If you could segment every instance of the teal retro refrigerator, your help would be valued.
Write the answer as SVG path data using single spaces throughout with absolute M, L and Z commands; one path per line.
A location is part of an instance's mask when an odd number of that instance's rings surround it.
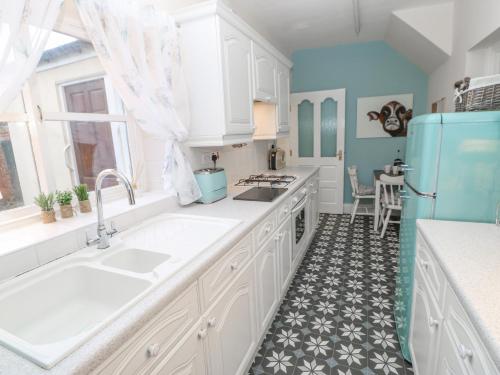
M 416 220 L 420 218 L 446 220 L 482 222 L 495 222 L 496 206 L 500 199 L 500 112 L 465 112 L 422 115 L 414 118 L 409 124 L 405 163 L 405 182 L 403 206 L 400 230 L 400 270 L 397 280 L 394 310 L 397 330 L 404 358 L 411 362 L 408 342 L 411 314 L 413 275 L 415 258 Z

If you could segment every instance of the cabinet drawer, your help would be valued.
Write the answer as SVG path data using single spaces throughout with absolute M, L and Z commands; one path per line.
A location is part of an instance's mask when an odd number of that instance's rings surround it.
M 288 199 L 280 205 L 277 211 L 278 219 L 277 217 L 278 222 L 277 226 L 281 225 L 284 222 L 289 218 L 291 211 L 291 203 L 290 199 Z
M 162 357 L 171 350 L 196 322 L 199 318 L 200 314 L 196 284 L 192 284 L 181 296 L 171 303 L 150 322 L 136 334 L 120 349 L 116 352 L 99 368 L 93 374 L 110 374 L 131 375 L 148 374 L 150 369 L 155 363 L 158 358 Z
M 455 349 L 455 346 L 448 330 L 446 327 L 444 327 L 439 350 L 437 356 L 437 365 L 435 375 L 443 375 L 447 374 L 460 375 L 468 375 L 464 368 Z M 418 372 L 414 372 L 418 375 L 427 375 Z
M 431 291 L 434 297 L 438 301 L 442 301 L 444 293 L 445 277 L 437 261 L 434 257 L 426 242 L 419 232 L 418 234 L 416 244 L 417 252 L 416 261 L 420 266 L 423 272 L 424 279 L 428 282 Z
M 453 290 L 448 285 L 446 293 L 447 310 L 445 314 L 446 323 L 451 335 L 452 340 L 459 357 L 468 372 L 472 374 L 499 374 L 491 359 L 478 334 L 469 319 L 466 312 L 461 305 Z
M 253 255 L 252 242 L 252 234 L 250 233 L 226 254 L 213 265 L 200 279 L 201 292 L 204 310 L 210 306 L 221 293 L 224 288 L 235 278 L 239 270 L 243 269 L 250 261 Z
M 260 223 L 256 227 L 253 231 L 255 240 L 255 247 L 257 251 L 261 246 L 272 234 L 276 230 L 277 226 L 277 214 L 275 210 Z
M 413 301 L 413 306 L 410 335 L 410 348 L 412 356 L 414 369 L 416 374 L 425 375 L 434 373 L 435 359 L 435 353 L 437 348 L 439 335 L 442 328 L 442 315 L 432 295 L 426 282 L 423 277 L 423 272 L 418 264 L 415 267 L 415 277 Z

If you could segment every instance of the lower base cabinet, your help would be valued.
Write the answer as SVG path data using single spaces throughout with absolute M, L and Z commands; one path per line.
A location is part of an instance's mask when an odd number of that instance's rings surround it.
M 259 336 L 266 329 L 268 324 L 272 318 L 277 305 L 280 301 L 280 293 L 278 273 L 278 243 L 279 239 L 271 236 L 257 253 L 255 262 L 257 293 L 258 323 L 258 330 Z
M 250 265 L 239 275 L 235 281 L 210 310 L 207 314 L 207 333 L 206 340 L 210 374 L 227 375 L 243 374 L 248 364 L 253 358 L 258 339 L 257 335 L 255 309 L 255 285 L 253 267 Z
M 462 362 L 458 356 L 455 350 L 454 344 L 448 329 L 444 326 L 443 333 L 441 340 L 441 344 L 439 352 L 437 354 L 437 366 L 435 374 L 444 375 L 467 375 L 467 373 L 464 369 L 461 362 Z M 422 372 L 418 373 L 423 375 L 428 373 Z
M 197 327 L 187 335 L 186 335 L 182 341 L 163 358 L 160 359 L 157 363 L 148 373 L 150 375 L 208 375 L 208 370 L 204 358 L 204 353 L 203 338 L 201 333 L 204 328 L 202 327 Z
M 417 239 L 417 261 L 415 266 L 413 303 L 412 318 L 410 334 L 410 347 L 415 375 L 499 375 L 500 373 L 494 364 L 481 338 L 450 284 L 446 279 L 440 265 L 432 254 L 433 252 L 419 232 Z M 442 279 L 434 275 L 443 275 Z
M 411 349 L 415 372 L 419 374 L 434 374 L 435 350 L 442 327 L 442 318 L 438 308 L 430 294 L 430 291 L 422 276 L 422 272 L 418 263 L 415 267 L 414 298 L 413 326 L 411 337 L 412 344 Z

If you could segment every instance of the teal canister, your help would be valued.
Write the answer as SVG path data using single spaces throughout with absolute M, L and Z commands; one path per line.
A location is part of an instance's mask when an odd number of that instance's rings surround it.
M 199 186 L 202 193 L 202 197 L 197 201 L 206 204 L 215 202 L 224 198 L 227 196 L 227 181 L 225 172 L 223 168 L 205 168 L 198 170 L 194 171 L 194 174 Z

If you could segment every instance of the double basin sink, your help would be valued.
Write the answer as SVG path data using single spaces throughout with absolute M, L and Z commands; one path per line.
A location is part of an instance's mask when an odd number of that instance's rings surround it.
M 88 248 L 21 276 L 3 284 L 0 289 L 0 343 L 44 368 L 49 369 L 146 295 L 154 287 L 167 279 L 196 256 L 212 245 L 238 224 L 237 220 L 170 214 L 164 214 L 147 221 L 142 224 L 119 235 L 114 239 L 110 248 L 103 250 Z

